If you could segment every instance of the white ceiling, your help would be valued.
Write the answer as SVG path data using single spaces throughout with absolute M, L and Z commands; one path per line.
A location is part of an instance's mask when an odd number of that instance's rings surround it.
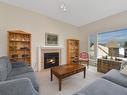
M 116 14 L 123 11 L 127 10 L 127 0 L 0 0 L 0 1 L 13 5 L 30 10 L 37 12 L 50 17 L 60 20 L 73 25 L 80 26 L 93 22 L 111 15 Z M 60 4 L 61 6 L 62 2 L 64 2 L 66 6 L 67 10 L 68 11 L 64 12 L 60 9 Z

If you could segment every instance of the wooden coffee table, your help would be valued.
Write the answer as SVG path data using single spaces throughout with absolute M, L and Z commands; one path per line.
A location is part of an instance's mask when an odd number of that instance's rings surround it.
M 86 66 L 85 65 L 77 64 L 67 64 L 65 65 L 58 66 L 56 67 L 52 67 L 51 70 L 51 82 L 53 79 L 53 75 L 54 75 L 58 78 L 59 82 L 59 91 L 61 91 L 61 89 L 62 79 L 63 79 L 70 76 L 83 71 L 84 71 L 83 75 L 84 73 L 84 77 L 85 79 Z

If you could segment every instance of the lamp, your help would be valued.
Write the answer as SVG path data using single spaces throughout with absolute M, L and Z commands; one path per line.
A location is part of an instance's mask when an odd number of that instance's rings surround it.
M 113 40 L 109 40 L 107 44 L 107 46 L 109 49 L 110 55 L 112 60 L 113 58 L 113 49 L 115 48 L 119 48 L 120 46 L 120 45 L 115 39 Z

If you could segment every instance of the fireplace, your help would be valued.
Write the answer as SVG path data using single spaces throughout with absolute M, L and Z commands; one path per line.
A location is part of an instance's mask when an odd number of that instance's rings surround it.
M 53 46 L 55 47 L 51 46 L 45 46 L 43 47 L 39 47 L 38 50 L 38 66 L 37 70 L 40 71 L 45 70 L 43 69 L 48 68 L 56 66 L 61 65 L 62 51 L 62 47 L 58 46 Z M 48 55 L 49 58 L 47 58 Z
M 59 52 L 54 52 L 50 53 L 44 53 L 44 69 L 45 69 L 52 67 L 60 65 L 59 64 Z

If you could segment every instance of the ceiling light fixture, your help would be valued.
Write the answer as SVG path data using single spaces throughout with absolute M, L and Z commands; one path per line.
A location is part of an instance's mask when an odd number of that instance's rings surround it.
M 64 2 L 62 2 L 61 6 L 60 4 L 60 9 L 62 9 L 65 13 L 67 10 L 66 6 Z

